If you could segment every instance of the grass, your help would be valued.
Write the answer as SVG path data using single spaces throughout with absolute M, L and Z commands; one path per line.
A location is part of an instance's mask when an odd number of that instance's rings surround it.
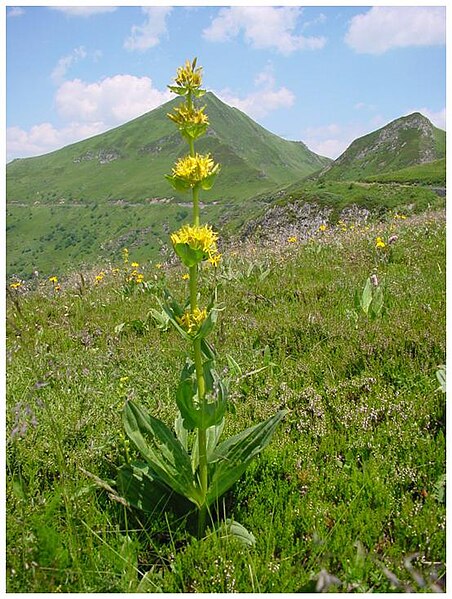
M 406 184 L 436 185 L 441 186 L 446 186 L 446 159 L 444 158 L 425 164 L 415 165 L 391 172 L 385 173 L 381 173 L 367 179 L 368 181 L 387 182 L 392 182 Z
M 128 447 L 122 435 L 121 410 L 126 397 L 134 397 L 155 415 L 171 425 L 175 415 L 174 391 L 186 350 L 175 332 L 159 330 L 149 313 L 165 285 L 185 296 L 181 268 L 144 263 L 145 286 L 125 281 L 126 265 L 116 273 L 108 271 L 97 285 L 93 279 L 103 265 L 80 278 L 68 278 L 57 293 L 46 279 L 10 292 L 7 305 L 7 566 L 7 592 L 306 592 L 321 588 L 346 592 L 428 591 L 436 580 L 440 585 L 445 567 L 445 506 L 444 502 L 445 442 L 444 398 L 434 374 L 445 359 L 445 225 L 443 213 L 428 212 L 403 220 L 393 220 L 362 230 L 318 237 L 305 244 L 283 243 L 270 250 L 249 243 L 229 250 L 218 274 L 219 298 L 226 305 L 213 339 L 224 368 L 235 376 L 230 398 L 236 414 L 227 416 L 225 437 L 239 431 L 285 407 L 290 410 L 271 444 L 227 495 L 221 509 L 255 533 L 256 546 L 248 549 L 213 533 L 201 541 L 194 540 L 173 513 L 155 513 L 149 518 L 112 500 L 86 471 L 112 485 Z M 376 273 L 384 294 L 383 315 L 373 321 L 355 310 L 353 298 L 371 273 Z M 375 246 L 375 236 L 398 239 L 378 252 Z M 204 273 L 209 287 L 214 284 L 214 272 Z M 421 589 L 412 569 L 427 583 Z
M 176 200 L 146 204 L 131 202 L 118 203 L 114 201 L 104 204 L 93 202 L 66 201 L 62 203 L 56 201 L 31 205 L 9 203 L 7 207 L 7 277 L 18 276 L 30 281 L 35 270 L 44 277 L 55 275 L 60 276 L 69 270 L 91 268 L 95 263 L 114 261 L 124 246 L 130 248 L 138 260 L 162 261 L 167 247 L 167 232 L 175 229 L 191 214 L 186 197 L 183 202 Z M 207 204 L 203 209 L 204 218 L 210 222 L 219 223 L 223 234 L 235 234 L 246 224 L 268 210 L 269 205 L 297 202 L 316 203 L 320 208 L 332 207 L 330 219 L 333 223 L 339 219 L 341 210 L 352 205 L 368 208 L 374 215 L 381 217 L 388 211 L 397 209 L 403 212 L 420 212 L 430 207 L 443 207 L 445 200 L 427 188 L 394 184 L 320 181 L 304 182 L 292 185 L 277 193 L 264 194 L 253 198 L 246 202 L 224 200 Z

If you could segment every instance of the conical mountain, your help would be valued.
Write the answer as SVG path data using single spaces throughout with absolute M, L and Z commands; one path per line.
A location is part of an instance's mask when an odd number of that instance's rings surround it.
M 177 98 L 117 128 L 42 156 L 16 160 L 7 165 L 7 199 L 19 201 L 50 201 L 56 198 L 96 201 L 117 199 L 139 201 L 152 197 L 177 196 L 163 177 L 164 173 L 170 173 L 175 159 L 187 153 L 187 146 L 166 115 L 181 100 Z M 210 92 L 200 100 L 205 104 L 210 123 L 208 134 L 196 143 L 197 152 L 211 152 L 215 161 L 223 165 L 213 192 L 207 199 L 233 200 L 246 198 L 290 183 L 324 167 L 331 161 L 312 152 L 303 143 L 284 140 L 263 128 L 238 109 L 228 106 Z
M 402 117 L 375 131 L 353 141 L 343 154 L 324 170 L 322 176 L 332 180 L 359 180 L 371 176 L 394 171 L 411 166 L 429 163 L 445 157 L 446 136 L 445 131 L 437 128 L 423 115 L 417 112 L 406 116 Z

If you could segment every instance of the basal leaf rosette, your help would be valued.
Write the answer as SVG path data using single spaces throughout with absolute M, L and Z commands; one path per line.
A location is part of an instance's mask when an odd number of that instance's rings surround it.
M 187 224 L 177 231 L 171 234 L 171 240 L 175 251 L 185 266 L 190 268 L 206 260 L 217 266 L 220 257 L 217 246 L 218 234 L 208 225 L 196 225 L 192 226 Z
M 205 190 L 209 190 L 213 186 L 214 180 L 219 171 L 219 164 L 215 164 L 210 154 L 203 155 L 196 153 L 194 156 L 188 155 L 178 160 L 172 170 L 172 175 L 166 175 L 166 178 L 177 191 L 185 191 L 191 189 L 200 187 Z
M 198 109 L 188 105 L 188 103 L 182 103 L 182 104 L 174 108 L 173 113 L 167 113 L 168 118 L 174 122 L 183 136 L 188 140 L 194 140 L 200 137 L 206 132 L 209 122 L 207 115 L 204 112 L 205 106 Z
M 175 85 L 167 87 L 172 91 L 180 96 L 184 96 L 191 93 L 196 97 L 199 97 L 205 94 L 205 90 L 200 89 L 202 82 L 202 67 L 196 67 L 197 58 L 195 58 L 191 63 L 188 59 L 183 67 L 178 67 L 174 81 Z

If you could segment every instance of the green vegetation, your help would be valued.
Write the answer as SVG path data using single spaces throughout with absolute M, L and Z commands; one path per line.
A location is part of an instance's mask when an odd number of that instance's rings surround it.
M 362 180 L 372 176 L 399 170 L 403 168 L 426 162 L 431 162 L 445 157 L 446 137 L 446 132 L 434 127 L 430 121 L 419 113 L 414 113 L 408 116 L 399 118 L 382 128 L 355 140 L 347 149 L 324 173 L 324 177 L 333 180 Z
M 44 276 L 58 275 L 89 267 L 96 263 L 106 264 L 117 257 L 122 247 L 129 247 L 139 261 L 162 261 L 167 249 L 167 234 L 187 219 L 191 209 L 185 198 L 184 202 L 156 203 L 152 204 L 130 203 L 102 205 L 81 203 L 77 204 L 68 203 L 52 205 L 41 204 L 32 206 L 7 204 L 7 275 L 30 279 L 35 269 Z M 427 188 L 392 184 L 378 184 L 326 181 L 322 179 L 315 181 L 304 181 L 287 187 L 277 192 L 259 195 L 246 202 L 209 203 L 202 209 L 207 221 L 221 223 L 221 237 L 237 234 L 242 227 L 276 204 L 282 205 L 290 202 L 307 202 L 333 208 L 330 218 L 331 222 L 336 222 L 342 210 L 352 204 L 369 209 L 377 217 L 383 217 L 388 210 L 397 210 L 410 213 L 444 206 L 446 201 Z
M 7 165 L 7 200 L 28 204 L 36 201 L 53 204 L 63 199 L 67 202 L 106 202 L 121 200 L 145 203 L 147 198 L 164 198 L 170 196 L 183 200 L 184 195 L 170 190 L 162 174 L 170 173 L 175 159 L 183 155 L 185 151 L 184 144 L 166 116 L 178 101 L 173 100 L 136 119 L 105 133 L 42 156 L 16 160 Z M 315 171 L 329 163 L 330 159 L 318 156 L 301 143 L 284 140 L 264 129 L 240 111 L 226 105 L 209 92 L 202 98 L 211 122 L 208 136 L 199 143 L 199 153 L 211 152 L 225 167 L 217 182 L 213 199 L 220 198 L 226 202 L 245 198 L 277 187 Z
M 7 305 L 7 568 L 7 592 L 302 592 L 325 589 L 347 592 L 427 591 L 441 587 L 445 566 L 445 402 L 435 373 L 445 360 L 445 214 L 428 212 L 403 220 L 395 220 L 358 232 L 321 236 L 305 244 L 285 243 L 269 251 L 249 244 L 230 249 L 218 272 L 206 269 L 206 279 L 220 283 L 218 298 L 226 307 L 212 336 L 213 347 L 222 347 L 218 367 L 232 378 L 230 390 L 236 417 L 226 420 L 224 439 L 286 407 L 289 411 L 271 444 L 227 494 L 219 509 L 254 532 L 257 544 L 250 549 L 212 532 L 203 541 L 187 535 L 183 520 L 157 509 L 149 518 L 121 504 L 114 482 L 118 466 L 135 453 L 122 436 L 121 414 L 126 396 L 134 399 L 171 427 L 177 413 L 171 396 L 186 349 L 178 334 L 152 312 L 167 285 L 182 299 L 187 290 L 180 266 L 138 266 L 144 280 L 126 263 L 111 271 L 85 273 L 83 279 L 52 282 L 41 280 L 34 290 L 10 289 Z M 373 273 L 382 289 L 383 306 L 372 316 L 356 309 L 355 299 Z M 377 236 L 384 240 L 384 247 L 375 248 Z
M 413 165 L 406 168 L 385 173 L 384 172 L 374 176 L 366 178 L 366 181 L 373 182 L 373 181 L 383 183 L 388 182 L 392 182 L 404 184 L 413 184 L 446 186 L 446 159 L 443 158 L 438 160 L 424 164 Z

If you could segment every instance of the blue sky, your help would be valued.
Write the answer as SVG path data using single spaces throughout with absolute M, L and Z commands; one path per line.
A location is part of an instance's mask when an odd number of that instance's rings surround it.
M 166 87 L 174 77 L 177 66 L 196 55 L 203 68 L 205 86 L 229 104 L 238 107 L 266 128 L 284 138 L 304 141 L 314 152 L 335 158 L 356 138 L 410 112 L 421 111 L 437 126 L 445 129 L 446 112 L 445 107 L 446 86 L 445 7 L 414 4 L 410 6 L 241 6 L 86 6 L 76 8 L 10 5 L 6 7 L 6 56 L 7 144 L 6 159 L 39 155 L 115 127 L 158 106 L 172 97 Z

